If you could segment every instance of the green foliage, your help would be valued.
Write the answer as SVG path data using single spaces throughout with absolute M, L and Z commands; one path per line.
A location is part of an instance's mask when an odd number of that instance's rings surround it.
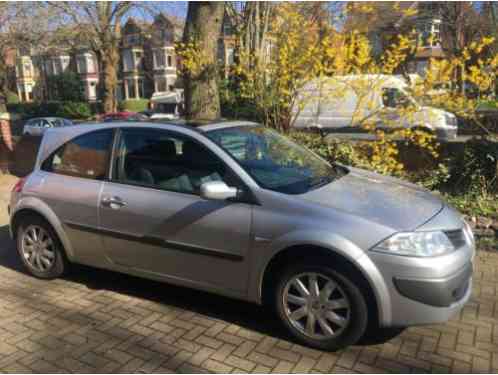
M 7 103 L 10 104 L 16 104 L 20 102 L 19 99 L 18 95 L 15 92 L 9 91 L 7 93 Z
M 89 104 L 85 102 L 63 102 L 57 111 L 55 116 L 73 119 L 86 119 L 92 116 L 92 112 Z
M 64 117 L 72 119 L 86 119 L 92 115 L 92 111 L 90 105 L 85 102 L 59 102 L 51 101 L 53 102 L 34 103 L 36 102 L 28 103 L 8 104 L 7 108 L 10 112 L 18 114 L 23 119 L 27 119 L 35 117 L 56 116 Z
M 258 122 L 262 122 L 263 120 L 257 110 L 253 101 L 245 98 L 240 94 L 239 89 L 235 83 L 235 80 L 233 79 L 220 80 L 219 85 L 221 112 L 221 116 L 225 118 L 244 119 Z
M 490 100 L 486 101 L 481 101 L 478 105 L 477 110 L 498 110 L 498 100 Z
M 149 107 L 149 100 L 145 99 L 129 99 L 131 100 L 126 100 L 119 102 L 118 107 L 119 111 L 139 112 L 147 110 Z
M 84 84 L 79 75 L 74 72 L 69 71 L 57 75 L 48 77 L 47 82 L 48 89 L 50 93 L 52 93 L 53 97 L 52 99 L 56 101 L 68 101 L 81 102 L 85 100 L 84 93 Z

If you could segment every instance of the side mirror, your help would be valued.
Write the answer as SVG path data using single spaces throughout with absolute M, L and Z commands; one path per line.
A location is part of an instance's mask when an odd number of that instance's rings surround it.
M 209 181 L 211 182 L 206 182 L 201 185 L 200 190 L 200 196 L 205 199 L 212 200 L 226 200 L 232 198 L 237 198 L 237 189 L 232 187 L 227 186 L 223 181 Z

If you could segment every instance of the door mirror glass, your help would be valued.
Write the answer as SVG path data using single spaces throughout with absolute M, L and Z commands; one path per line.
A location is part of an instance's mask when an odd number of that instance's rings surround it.
M 227 186 L 223 181 L 210 181 L 202 184 L 200 188 L 200 196 L 205 199 L 214 200 L 226 200 L 232 198 L 237 198 L 237 189 L 232 187 Z

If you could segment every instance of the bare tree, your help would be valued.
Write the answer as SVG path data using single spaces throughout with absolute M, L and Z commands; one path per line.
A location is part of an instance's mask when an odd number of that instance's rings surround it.
M 109 112 L 116 111 L 117 107 L 116 91 L 118 82 L 120 32 L 123 17 L 136 5 L 132 2 L 124 2 L 120 1 L 116 2 L 74 2 L 65 1 L 61 2 L 49 2 L 50 6 L 60 10 L 73 21 L 81 36 L 86 38 L 90 47 L 96 54 L 102 68 L 103 78 L 103 101 L 104 111 Z
M 59 17 L 45 3 L 39 2 L 0 2 L 0 112 L 6 112 L 6 98 L 9 87 L 10 70 L 14 70 L 15 57 L 19 50 L 35 47 L 39 50 L 43 50 L 51 45 L 51 32 L 58 27 Z
M 197 50 L 202 52 L 202 68 L 198 71 L 185 70 L 184 74 L 185 90 L 185 103 L 186 115 L 188 119 L 197 120 L 211 120 L 220 117 L 220 103 L 217 79 L 218 72 L 217 67 L 217 56 L 218 40 L 220 35 L 225 6 L 224 2 L 189 2 L 186 22 L 183 39 L 184 43 L 192 43 L 196 46 Z

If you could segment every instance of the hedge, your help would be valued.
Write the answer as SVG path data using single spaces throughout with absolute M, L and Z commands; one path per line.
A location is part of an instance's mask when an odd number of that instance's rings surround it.
M 119 102 L 118 107 L 119 111 L 141 112 L 147 110 L 149 107 L 149 100 L 145 99 L 133 99 L 129 100 L 126 100 Z
M 74 102 L 66 101 L 60 102 L 52 101 L 50 102 L 34 103 L 36 102 L 28 103 L 7 104 L 7 108 L 9 112 L 18 114 L 21 118 L 26 119 L 36 117 L 45 117 L 54 116 L 63 117 L 71 119 L 86 119 L 92 116 L 93 113 L 90 104 L 85 102 Z

